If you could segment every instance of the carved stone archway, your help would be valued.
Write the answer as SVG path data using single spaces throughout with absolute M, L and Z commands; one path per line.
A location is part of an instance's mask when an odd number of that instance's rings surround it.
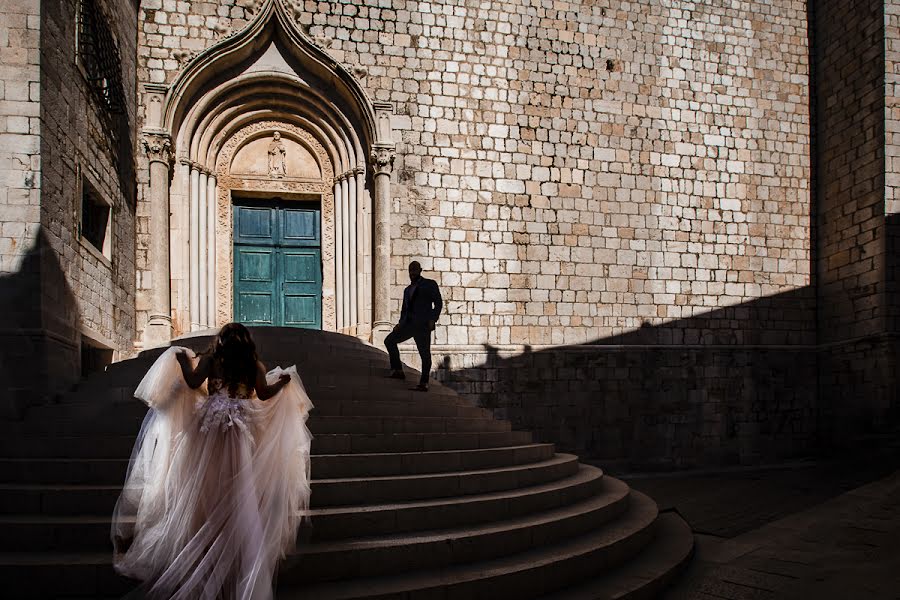
M 149 175 L 154 226 L 148 256 L 156 291 L 145 298 L 150 319 L 145 332 L 146 346 L 166 343 L 173 333 L 220 325 L 231 317 L 231 190 L 254 185 L 256 192 L 288 193 L 314 184 L 277 176 L 270 182 L 235 182 L 234 173 L 223 171 L 221 155 L 240 147 L 239 135 L 255 136 L 273 125 L 306 146 L 331 167 L 330 182 L 318 184 L 323 204 L 323 260 L 332 260 L 332 286 L 323 293 L 323 326 L 378 342 L 389 331 L 390 227 L 390 185 L 393 151 L 389 104 L 371 102 L 357 79 L 306 35 L 298 23 L 298 11 L 283 0 L 261 0 L 255 17 L 240 31 L 228 35 L 192 57 L 171 84 L 146 84 L 143 99 L 146 117 L 144 133 L 152 166 Z M 165 140 L 171 160 L 156 159 L 156 140 Z M 218 78 L 225 70 L 235 74 L 226 80 Z M 168 236 L 163 223 L 170 214 Z M 327 245 L 326 234 L 334 241 Z
M 290 197 L 298 195 L 308 196 L 313 195 L 321 198 L 323 280 L 322 299 L 322 322 L 325 329 L 336 329 L 335 310 L 335 251 L 334 170 L 326 150 L 311 133 L 293 124 L 270 120 L 265 120 L 246 125 L 231 136 L 221 149 L 215 168 L 217 179 L 216 234 L 216 264 L 225 268 L 216 268 L 216 326 L 232 321 L 233 315 L 233 271 L 233 238 L 232 193 L 239 192 L 265 193 L 273 196 Z M 321 175 L 319 179 L 292 177 L 288 174 L 280 178 L 249 178 L 231 172 L 232 161 L 239 150 L 251 140 L 263 136 L 271 135 L 279 131 L 282 138 L 293 139 L 309 149 L 319 164 Z

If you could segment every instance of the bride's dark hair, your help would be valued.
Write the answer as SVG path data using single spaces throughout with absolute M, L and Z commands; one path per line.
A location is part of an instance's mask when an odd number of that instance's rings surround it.
M 236 395 L 241 384 L 252 390 L 255 384 L 258 358 L 255 344 L 248 329 L 242 324 L 234 322 L 223 326 L 213 340 L 208 352 L 212 357 L 220 376 L 232 395 Z

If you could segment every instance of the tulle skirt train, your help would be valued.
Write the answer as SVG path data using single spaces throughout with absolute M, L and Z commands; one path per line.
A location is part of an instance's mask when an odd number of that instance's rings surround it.
M 221 392 L 207 397 L 203 390 L 191 390 L 184 382 L 172 348 L 159 357 L 134 394 L 150 406 L 132 454 L 125 486 L 114 512 L 112 532 L 115 549 L 115 567 L 120 573 L 145 581 L 146 595 L 151 598 L 250 600 L 271 599 L 273 577 L 279 560 L 293 547 L 298 524 L 308 510 L 310 493 L 310 434 L 305 422 L 312 406 L 294 367 L 284 370 L 276 368 L 267 375 L 270 383 L 286 372 L 292 379 L 272 400 L 232 398 Z

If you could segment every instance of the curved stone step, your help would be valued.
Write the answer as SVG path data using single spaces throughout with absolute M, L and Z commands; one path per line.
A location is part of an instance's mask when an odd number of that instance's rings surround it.
M 418 402 L 390 400 L 371 401 L 347 400 L 320 397 L 312 414 L 319 417 L 325 416 L 408 417 L 433 417 L 494 418 L 492 410 L 461 402 L 438 400 L 429 398 L 427 402 Z M 84 423 L 96 419 L 141 421 L 149 408 L 143 403 L 133 398 L 126 402 L 116 402 L 112 403 L 83 400 L 70 402 L 33 407 L 29 412 L 28 421 L 64 420 L 75 424 Z
M 531 444 L 532 438 L 531 432 L 515 431 L 501 432 L 454 433 L 344 434 L 320 434 L 315 436 L 311 449 L 313 454 L 342 454 L 408 452 L 481 449 Z M 87 434 L 70 436 L 40 436 L 10 437 L 0 436 L 0 456 L 7 458 L 55 458 L 60 457 L 85 458 L 119 458 L 130 455 L 137 435 L 125 435 L 105 436 L 99 444 L 96 436 Z
M 358 478 L 312 479 L 312 507 L 374 504 L 379 503 L 456 496 L 526 487 L 572 475 L 578 468 L 577 456 L 569 455 L 557 455 L 550 459 L 536 463 L 489 469 L 416 475 Z M 122 485 L 47 484 L 0 484 L 0 514 L 102 515 L 111 513 Z
M 632 560 L 607 573 L 601 573 L 586 583 L 565 589 L 546 596 L 540 600 L 647 600 L 657 597 L 667 586 L 692 557 L 694 546 L 693 533 L 687 523 L 676 513 L 662 513 L 657 520 L 655 538 L 647 548 Z
M 280 570 L 278 599 L 311 598 L 326 600 L 357 598 L 379 599 L 396 598 L 532 598 L 567 586 L 581 578 L 615 567 L 639 553 L 653 538 L 657 510 L 654 502 L 642 494 L 632 491 L 627 510 L 616 519 L 605 522 L 594 530 L 546 545 L 524 544 L 526 550 L 498 558 L 382 576 L 363 577 L 308 585 L 294 579 L 290 559 Z M 398 564 L 395 558 L 386 555 L 384 567 Z M 365 567 L 377 572 L 378 564 Z M 461 548 L 459 556 L 469 556 Z
M 312 459 L 312 474 L 314 479 L 324 478 L 347 477 L 378 476 L 403 474 L 410 475 L 417 474 L 472 470 L 532 463 L 550 459 L 554 453 L 554 446 L 550 444 L 529 444 L 517 446 L 460 450 L 444 450 L 424 452 L 374 453 L 362 454 L 313 454 Z
M 578 462 L 576 455 L 558 454 L 550 459 L 541 462 L 479 470 L 378 477 L 327 479 L 313 479 L 311 500 L 313 508 L 350 505 L 356 506 L 383 503 L 459 496 L 526 487 L 564 478 L 577 472 Z
M 460 497 L 388 504 L 314 509 L 310 511 L 311 524 L 302 525 L 311 533 L 304 535 L 300 547 L 311 539 L 315 541 L 367 537 L 417 531 L 466 526 L 518 517 L 582 501 L 601 492 L 607 494 L 611 500 L 627 495 L 628 487 L 616 480 L 604 481 L 601 470 L 581 465 L 579 472 L 572 476 L 548 483 L 518 489 Z M 0 539 L 0 552 L 64 552 L 73 550 L 100 551 L 110 548 L 110 519 L 108 515 L 65 515 L 16 514 L 0 516 L 0 529 L 4 534 Z
M 401 572 L 440 568 L 454 565 L 491 560 L 495 558 L 525 551 L 533 547 L 552 544 L 600 527 L 628 509 L 628 487 L 623 485 L 572 504 L 519 517 L 443 530 L 418 531 L 413 534 L 396 534 L 376 537 L 304 544 L 298 554 L 287 557 L 279 572 L 279 580 L 285 583 L 307 585 L 314 582 L 345 581 L 361 577 L 382 576 Z M 633 519 L 634 532 L 651 525 L 655 516 L 648 513 L 643 520 Z
M 408 452 L 487 448 L 529 444 L 532 440 L 532 433 L 522 431 L 504 431 L 500 432 L 425 434 L 421 433 L 375 434 L 321 434 L 316 436 L 312 443 L 312 453 L 319 454 Z
M 466 450 L 400 453 L 347 454 L 312 455 L 312 478 L 325 478 L 379 476 L 401 474 L 416 474 L 479 469 L 536 462 L 549 459 L 554 453 L 553 444 L 532 444 L 520 446 Z M 118 458 L 0 458 L 0 483 L 53 483 L 116 484 L 124 481 L 129 460 Z
M 606 481 L 601 470 L 580 464 L 578 472 L 571 476 L 533 486 L 465 496 L 402 503 L 315 509 L 311 511 L 311 539 L 320 540 L 394 534 L 428 529 L 457 527 L 512 518 L 580 501 L 600 492 L 605 486 L 609 490 L 617 486 L 621 493 L 627 493 L 627 487 Z
M 116 574 L 111 565 L 111 551 L 100 553 L 73 552 L 69 553 L 30 553 L 26 552 L 0 553 L 0 578 L 3 582 L 4 597 L 17 599 L 82 598 L 97 600 L 104 598 L 120 598 L 134 588 L 137 582 Z
M 372 416 L 323 416 L 313 413 L 306 424 L 314 436 L 322 434 L 379 434 L 412 433 L 497 432 L 509 431 L 511 427 L 509 421 L 480 417 Z M 138 432 L 143 416 L 136 414 L 127 415 L 103 414 L 93 419 L 87 419 L 76 422 L 64 419 L 45 419 L 20 422 L 0 422 L 0 434 L 19 436 L 36 435 L 63 435 L 77 432 L 83 435 L 123 435 Z

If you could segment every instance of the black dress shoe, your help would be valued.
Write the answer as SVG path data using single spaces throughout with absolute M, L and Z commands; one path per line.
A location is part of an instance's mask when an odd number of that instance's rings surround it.
M 428 392 L 428 386 L 426 385 L 420 384 L 416 386 L 409 389 L 412 391 Z
M 387 378 L 404 380 L 405 378 L 405 374 L 401 371 L 391 371 L 389 375 L 384 376 Z

